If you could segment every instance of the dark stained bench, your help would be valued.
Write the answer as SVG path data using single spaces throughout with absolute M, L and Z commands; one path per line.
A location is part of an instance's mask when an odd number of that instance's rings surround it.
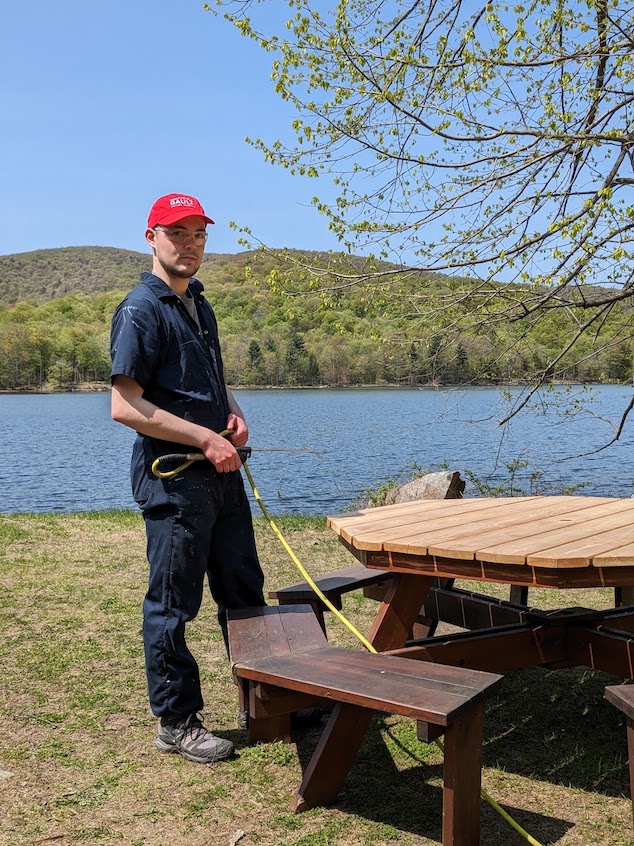
M 433 583 L 409 638 L 410 641 L 433 636 L 440 619 L 458 627 L 469 629 L 485 628 L 493 624 L 498 625 L 511 624 L 524 621 L 528 606 L 528 586 L 511 586 L 511 602 L 488 597 L 485 604 L 480 594 L 454 588 L 454 579 L 436 578 Z M 388 571 L 369 569 L 360 563 L 316 577 L 313 581 L 336 609 L 341 610 L 343 595 L 361 589 L 364 596 L 380 602 L 384 597 L 394 574 Z M 268 596 L 283 605 L 310 604 L 325 633 L 324 613 L 328 608 L 305 580 L 283 588 L 270 590 Z M 634 597 L 630 588 L 615 588 L 615 607 L 634 604 Z
M 626 718 L 626 726 L 628 750 L 629 769 L 631 800 L 632 798 L 633 820 L 634 818 L 634 684 L 620 684 L 622 685 L 609 686 L 605 688 L 605 699 L 624 713 Z
M 228 634 L 231 665 L 280 655 L 304 654 L 327 645 L 327 640 L 310 606 L 293 606 L 284 607 L 267 607 L 228 611 Z M 247 713 L 250 742 L 282 740 L 289 743 L 291 734 L 291 712 L 320 705 L 320 698 L 282 689 L 263 692 L 234 674 L 239 690 L 240 710 Z
M 369 596 L 374 599 L 381 599 L 384 592 L 393 574 L 387 571 L 370 570 L 359 563 L 326 574 L 314 579 L 315 583 L 336 609 L 341 611 L 343 595 L 358 590 L 363 590 L 365 596 Z M 269 591 L 268 598 L 277 600 L 280 605 L 310 605 L 325 633 L 324 613 L 327 607 L 309 584 L 305 581 Z
M 369 569 L 360 563 L 336 571 L 332 571 L 314 579 L 316 585 L 338 611 L 342 609 L 342 596 L 357 590 L 362 590 L 364 596 L 379 602 L 383 600 L 390 582 L 394 574 L 388 571 Z M 268 598 L 277 600 L 280 605 L 310 604 L 324 632 L 326 632 L 324 613 L 328 608 L 307 581 L 302 581 L 289 586 L 269 591 Z M 436 592 L 449 590 L 453 584 L 452 579 L 435 579 L 431 589 L 430 598 L 423 607 L 417 623 L 410 634 L 411 639 L 418 639 L 434 635 L 439 620 L 431 615 L 431 609 L 437 607 Z
M 483 701 L 502 679 L 499 675 L 339 647 L 329 645 L 310 605 L 285 605 L 229 611 L 228 616 L 229 647 L 234 677 L 241 691 L 241 702 L 249 714 L 250 739 L 289 739 L 289 711 L 317 702 L 334 703 L 334 710 L 293 801 L 292 809 L 297 812 L 335 801 L 374 712 L 386 712 L 410 717 L 444 735 L 443 846 L 475 846 L 479 845 Z M 319 759 L 324 737 L 341 731 L 332 760 Z

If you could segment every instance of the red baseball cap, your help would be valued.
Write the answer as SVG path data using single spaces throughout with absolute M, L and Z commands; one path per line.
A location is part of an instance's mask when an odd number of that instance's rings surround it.
M 192 196 L 180 194 L 168 194 L 157 199 L 151 208 L 148 219 L 148 228 L 153 228 L 157 225 L 171 225 L 186 217 L 193 216 L 202 216 L 206 223 L 214 224 L 213 220 L 206 215 L 202 206 L 198 200 Z

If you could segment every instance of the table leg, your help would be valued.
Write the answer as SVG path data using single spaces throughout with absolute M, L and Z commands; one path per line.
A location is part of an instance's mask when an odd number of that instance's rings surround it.
M 616 607 L 624 607 L 634 605 L 634 586 L 623 586 L 615 589 L 615 603 Z
M 430 615 L 427 610 L 425 603 L 421 608 L 417 620 L 413 625 L 411 635 L 411 640 L 415 641 L 424 639 L 435 635 L 437 627 L 440 621 L 440 615 Z M 452 578 L 435 578 L 432 586 L 434 590 L 452 591 L 455 580 Z M 427 600 L 432 596 L 432 590 L 428 593 Z
M 399 648 L 405 645 L 415 621 L 434 581 L 434 577 L 408 574 L 395 574 L 389 585 L 385 597 L 380 606 L 368 636 L 369 640 L 378 651 L 386 651 Z
M 509 599 L 511 603 L 518 605 L 528 605 L 528 586 L 524 585 L 511 585 Z
M 479 846 L 480 842 L 481 771 L 482 761 L 482 738 L 484 706 L 481 704 L 466 716 L 457 719 L 447 730 L 444 737 L 444 772 L 442 846 Z

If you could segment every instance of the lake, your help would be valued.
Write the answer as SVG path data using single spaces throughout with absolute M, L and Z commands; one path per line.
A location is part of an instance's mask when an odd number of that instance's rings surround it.
M 409 474 L 413 466 L 434 470 L 443 464 L 467 478 L 466 495 L 479 495 L 468 474 L 494 485 L 509 477 L 507 466 L 516 460 L 529 465 L 516 474 L 523 491 L 557 493 L 570 486 L 584 484 L 578 493 L 630 497 L 634 489 L 634 417 L 627 424 L 619 442 L 605 450 L 593 453 L 614 435 L 610 420 L 617 422 L 631 398 L 633 389 L 623 386 L 591 387 L 589 407 L 579 407 L 586 397 L 581 388 L 556 388 L 547 393 L 547 400 L 557 399 L 558 409 L 545 402 L 520 416 L 504 429 L 495 424 L 504 414 L 505 402 L 496 388 L 442 389 L 355 389 L 235 390 L 236 397 L 249 420 L 253 453 L 249 465 L 260 494 L 271 513 L 323 515 L 344 511 L 365 489 L 375 489 L 389 479 Z M 109 393 L 70 393 L 66 394 L 0 395 L 0 426 L 4 437 L 0 465 L 1 513 L 36 512 L 77 512 L 136 507 L 130 495 L 128 472 L 133 433 L 109 418 Z M 257 447 L 309 448 L 321 453 L 321 459 L 311 454 L 256 452 Z

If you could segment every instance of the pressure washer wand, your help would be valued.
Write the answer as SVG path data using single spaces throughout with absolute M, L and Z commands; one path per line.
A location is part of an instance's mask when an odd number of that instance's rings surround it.
M 206 456 L 203 453 L 197 452 L 195 453 L 179 453 L 169 454 L 161 456 L 154 461 L 151 468 L 154 475 L 159 478 L 171 478 L 191 465 L 193 462 L 206 460 Z M 316 451 L 311 449 L 275 448 L 255 448 L 244 446 L 235 448 L 242 463 L 246 462 L 254 450 L 260 452 L 310 453 L 315 455 L 321 459 L 323 456 Z M 162 463 L 182 462 L 175 468 L 168 471 L 161 471 L 159 468 Z

